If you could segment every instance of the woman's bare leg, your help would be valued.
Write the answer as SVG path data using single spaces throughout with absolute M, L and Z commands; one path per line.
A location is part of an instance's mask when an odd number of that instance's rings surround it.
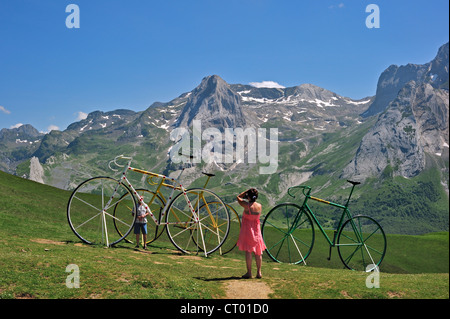
M 255 257 L 257 269 L 257 278 L 261 278 L 262 276 L 261 272 L 262 258 L 262 254 L 260 255 L 256 255 L 255 253 Z
M 252 276 L 252 271 L 251 267 L 252 259 L 252 254 L 253 253 L 245 251 L 246 257 L 246 259 L 247 273 L 241 277 L 245 278 L 251 278 Z

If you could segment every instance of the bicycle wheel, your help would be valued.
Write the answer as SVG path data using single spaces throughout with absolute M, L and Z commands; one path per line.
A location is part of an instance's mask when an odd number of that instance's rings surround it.
M 119 181 L 108 177 L 94 177 L 83 182 L 74 190 L 69 199 L 67 209 L 67 216 L 70 227 L 77 237 L 87 244 L 105 244 L 109 246 L 113 245 L 119 242 L 128 235 L 134 225 L 135 215 L 131 213 L 136 210 L 136 201 L 128 187 Z M 123 229 L 123 233 L 119 234 L 115 229 L 115 224 L 120 224 Z
M 222 256 L 226 254 L 233 250 L 237 243 L 239 236 L 241 224 L 241 221 L 239 216 L 235 209 L 231 205 L 225 204 L 228 210 L 230 217 L 230 227 L 228 235 L 222 246 L 219 248 L 219 252 Z M 208 204 L 213 206 L 216 211 L 218 206 L 223 205 L 219 202 L 213 202 Z M 199 243 L 196 244 L 200 245 Z
M 262 233 L 268 255 L 276 262 L 296 264 L 303 262 L 306 264 L 305 260 L 310 254 L 313 247 L 315 236 L 313 223 L 308 213 L 301 207 L 292 203 L 284 203 L 276 206 L 266 215 L 262 227 Z
M 346 221 L 342 226 L 338 234 L 337 245 L 340 258 L 343 263 L 348 269 L 364 271 L 370 271 L 374 269 L 375 265 L 379 266 L 385 255 L 387 244 L 385 234 L 380 224 L 370 217 L 361 215 L 358 215 Z M 372 265 L 371 268 L 367 266 Z
M 225 241 L 229 232 L 230 224 L 230 219 L 228 210 L 221 198 L 212 192 L 205 189 L 197 188 L 188 190 L 184 193 L 178 194 L 169 205 L 166 217 L 166 227 L 169 238 L 176 248 L 185 253 L 197 253 L 202 250 L 206 256 L 217 250 Z M 189 206 L 191 204 L 192 211 Z
M 149 207 L 155 218 L 161 223 L 161 212 L 164 207 L 165 203 L 163 199 L 158 195 L 153 192 L 146 189 L 137 189 L 136 192 L 137 192 L 136 196 L 143 197 L 145 202 Z M 159 225 L 155 224 L 152 218 L 149 215 L 147 218 L 148 221 L 147 226 L 147 245 L 155 240 L 162 234 L 165 229 L 165 225 Z M 122 201 L 114 207 L 113 217 L 123 211 L 128 211 L 122 205 L 126 205 L 127 201 Z M 114 225 L 117 232 L 122 236 L 126 231 L 126 227 L 122 223 L 118 222 L 114 218 Z M 123 239 L 129 243 L 135 243 L 135 237 L 130 235 Z M 131 214 L 132 210 L 129 206 L 128 209 Z M 131 196 L 127 193 L 122 196 Z

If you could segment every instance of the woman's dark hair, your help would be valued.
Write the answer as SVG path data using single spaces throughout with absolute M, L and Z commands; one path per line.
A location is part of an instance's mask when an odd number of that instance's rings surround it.
M 247 199 L 251 202 L 255 202 L 257 200 L 258 196 L 258 191 L 254 188 L 250 188 L 247 192 Z

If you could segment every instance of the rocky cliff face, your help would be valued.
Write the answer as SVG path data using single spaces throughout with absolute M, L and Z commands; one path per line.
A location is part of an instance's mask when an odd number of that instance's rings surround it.
M 449 44 L 447 43 L 439 48 L 437 55 L 431 62 L 422 65 L 414 64 L 408 64 L 403 66 L 391 65 L 380 75 L 377 86 L 376 98 L 367 111 L 362 114 L 365 117 L 371 116 L 383 112 L 388 106 L 390 102 L 394 100 L 399 92 L 408 82 L 413 81 L 417 83 L 428 83 L 435 88 L 443 88 L 448 90 L 449 66 Z
M 27 124 L 14 128 L 8 129 L 4 128 L 0 130 L 0 169 L 4 171 L 13 173 L 17 165 L 27 159 L 29 159 L 39 146 L 45 134 L 38 132 L 32 125 Z
M 418 175 L 426 166 L 428 161 L 434 157 L 443 158 L 448 161 L 449 134 L 449 93 L 448 89 L 449 73 L 449 43 L 440 47 L 436 57 L 429 63 L 422 65 L 391 66 L 381 74 L 378 83 L 376 98 L 367 111 L 363 113 L 363 117 L 381 112 L 376 123 L 363 138 L 355 156 L 343 171 L 342 176 L 363 179 L 371 176 L 396 175 L 411 177 Z
M 42 166 L 40 163 L 38 158 L 36 157 L 32 157 L 30 160 L 30 170 L 29 179 L 40 183 L 44 183 L 43 179 L 44 171 Z
M 412 81 L 403 87 L 395 99 L 390 104 L 387 110 L 380 115 L 376 123 L 363 138 L 355 156 L 348 166 L 344 169 L 343 177 L 351 177 L 357 179 L 365 179 L 371 176 L 380 176 L 384 174 L 393 175 L 400 175 L 406 177 L 413 177 L 419 174 L 425 167 L 427 163 L 427 154 L 440 157 L 448 157 L 449 133 L 449 125 L 448 121 L 449 111 L 449 95 L 448 90 L 436 89 L 429 83 L 417 83 Z

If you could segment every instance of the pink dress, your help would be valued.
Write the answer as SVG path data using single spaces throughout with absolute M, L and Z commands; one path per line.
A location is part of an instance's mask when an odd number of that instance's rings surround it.
M 238 248 L 243 251 L 253 252 L 257 255 L 261 255 L 266 248 L 262 236 L 260 226 L 260 214 L 254 215 L 243 213 L 243 215 L 239 237 L 237 244 Z

